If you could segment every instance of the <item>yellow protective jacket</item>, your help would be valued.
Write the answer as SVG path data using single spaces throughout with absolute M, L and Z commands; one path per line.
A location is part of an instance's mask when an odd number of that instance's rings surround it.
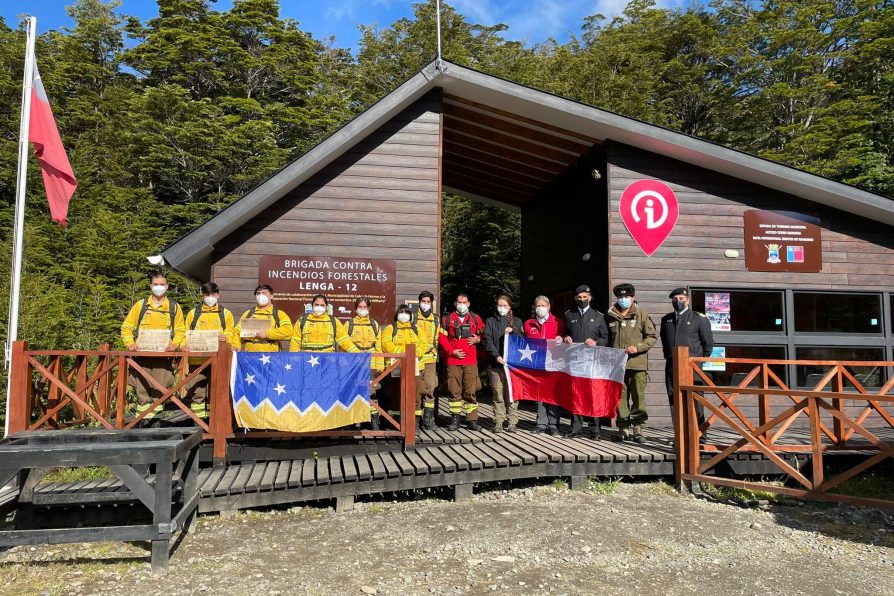
M 302 316 L 296 321 L 293 334 L 290 343 L 290 351 L 323 352 L 334 352 L 336 343 L 341 351 L 354 352 L 360 351 L 354 345 L 348 335 L 344 324 L 333 316 L 328 314 L 318 315 L 309 313 Z
M 256 339 L 244 338 L 240 340 L 242 344 L 242 350 L 250 352 L 273 351 L 280 351 L 280 341 L 291 339 L 293 328 L 291 320 L 282 310 L 276 309 L 276 325 L 274 321 L 274 307 L 271 303 L 265 307 L 254 307 L 245 312 L 240 318 L 239 324 L 236 325 L 235 332 L 237 337 L 241 337 L 241 322 L 247 318 L 258 319 L 268 319 L 269 325 L 266 339 Z
M 420 310 L 415 323 L 419 340 L 419 345 L 417 354 L 422 364 L 428 364 L 437 362 L 438 358 L 438 341 L 440 325 L 438 317 L 430 310 L 427 316 Z
M 203 303 L 200 308 L 198 318 L 196 318 L 197 309 L 195 308 L 187 312 L 186 316 L 185 325 L 187 330 L 215 330 L 226 335 L 228 342 L 233 349 L 239 349 L 241 344 L 236 328 L 234 317 L 231 311 L 219 305 L 215 305 L 215 307 L 209 307 Z M 220 311 L 224 314 L 224 328 L 221 327 Z
M 407 345 L 416 344 L 416 353 L 419 354 L 421 349 L 419 336 L 412 323 L 403 323 L 397 322 L 393 324 L 386 326 L 381 335 L 381 341 L 384 353 L 405 353 Z M 418 366 L 420 371 L 424 369 L 424 363 L 417 357 Z M 389 359 L 388 365 L 392 364 L 395 359 Z
M 182 308 L 174 301 L 173 306 L 173 318 L 171 315 L 172 305 L 168 297 L 164 297 L 159 306 L 151 296 L 137 302 L 132 306 L 121 327 L 120 332 L 122 342 L 126 348 L 135 343 L 139 328 L 150 329 L 167 329 L 171 332 L 173 344 L 179 349 L 185 344 L 185 326 Z M 144 303 L 148 305 L 140 321 L 140 315 L 144 310 Z
M 381 352 L 381 327 L 377 322 L 367 317 L 354 316 L 345 326 L 346 331 L 354 346 L 358 351 L 365 352 Z M 371 370 L 378 371 L 384 370 L 384 358 L 371 357 Z

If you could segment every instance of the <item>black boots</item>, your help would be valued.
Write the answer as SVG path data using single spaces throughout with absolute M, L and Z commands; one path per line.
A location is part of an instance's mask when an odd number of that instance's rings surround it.
M 432 408 L 427 408 L 423 410 L 422 428 L 426 430 L 433 430 L 437 427 L 434 415 L 434 412 Z
M 461 424 L 462 420 L 462 416 L 457 414 L 451 414 L 451 421 L 448 427 L 448 431 L 454 431 L 458 430 Z
M 380 430 L 380 416 L 378 412 L 376 412 L 371 414 L 370 427 L 371 430 Z
M 481 425 L 476 421 L 467 421 L 467 426 L 469 430 L 474 431 L 481 431 L 482 429 Z

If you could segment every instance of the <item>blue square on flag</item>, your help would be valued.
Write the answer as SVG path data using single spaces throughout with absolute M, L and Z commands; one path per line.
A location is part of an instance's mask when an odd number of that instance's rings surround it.
M 514 335 L 509 335 L 505 353 L 508 355 L 506 360 L 509 365 L 535 369 L 544 370 L 546 366 L 547 344 L 547 340 L 541 339 L 531 339 Z

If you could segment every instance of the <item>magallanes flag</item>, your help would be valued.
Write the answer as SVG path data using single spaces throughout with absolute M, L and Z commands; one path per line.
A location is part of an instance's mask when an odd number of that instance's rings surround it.
M 568 344 L 540 339 L 531 339 L 514 335 L 506 335 L 504 350 L 510 393 L 513 400 L 531 400 L 557 405 L 574 414 L 598 417 L 615 417 L 622 390 L 627 358 L 626 350 L 603 347 L 590 347 L 584 344 Z
M 235 352 L 234 356 L 231 381 L 235 418 L 241 428 L 269 429 L 293 432 L 307 432 L 327 430 L 370 420 L 369 353 L 256 352 Z

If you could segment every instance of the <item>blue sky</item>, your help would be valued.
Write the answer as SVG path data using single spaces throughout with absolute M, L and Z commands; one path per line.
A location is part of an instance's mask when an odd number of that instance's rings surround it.
M 584 16 L 598 13 L 614 16 L 623 10 L 628 0 L 453 0 L 450 4 L 474 23 L 489 25 L 501 22 L 510 26 L 506 36 L 510 39 L 537 43 L 551 36 L 562 42 L 567 41 L 570 32 L 578 33 Z M 412 0 L 280 0 L 281 15 L 299 20 L 302 28 L 320 39 L 335 35 L 337 46 L 355 49 L 359 37 L 357 24 L 378 24 L 385 27 L 403 16 L 411 16 Z M 71 25 L 64 8 L 72 2 L 65 0 L 0 0 L 0 14 L 10 27 L 17 27 L 21 14 L 30 13 L 37 17 L 39 33 Z M 147 20 L 157 14 L 156 0 L 123 0 L 119 12 Z M 657 5 L 664 7 L 690 6 L 689 0 L 658 0 Z M 220 11 L 231 7 L 232 0 L 218 0 L 216 6 Z

